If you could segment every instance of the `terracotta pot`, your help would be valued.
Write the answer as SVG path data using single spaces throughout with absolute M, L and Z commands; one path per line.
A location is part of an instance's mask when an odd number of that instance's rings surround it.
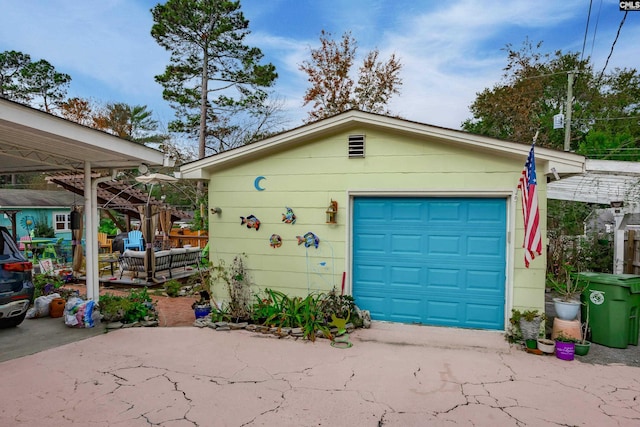
M 581 326 L 581 322 L 578 320 L 574 320 L 570 321 L 564 320 L 558 318 L 554 318 L 553 327 L 551 337 L 552 339 L 556 339 L 561 333 L 566 337 L 573 338 L 576 340 L 581 340 L 582 336 Z

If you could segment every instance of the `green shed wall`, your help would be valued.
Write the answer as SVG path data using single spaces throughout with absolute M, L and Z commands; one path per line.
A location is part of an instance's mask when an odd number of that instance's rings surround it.
M 544 309 L 544 292 L 546 261 L 544 257 L 536 258 L 529 269 L 524 269 L 522 244 L 523 230 L 521 206 L 515 189 L 526 158 L 501 156 L 500 152 L 479 150 L 472 147 L 420 138 L 413 134 L 397 134 L 374 128 L 355 128 L 306 142 L 300 146 L 271 152 L 260 159 L 213 167 L 209 184 L 209 207 L 221 207 L 222 214 L 209 214 L 211 261 L 216 264 L 223 259 L 229 266 L 235 255 L 244 253 L 255 290 L 278 289 L 292 296 L 303 296 L 312 291 L 328 291 L 334 286 L 340 289 L 343 272 L 347 272 L 346 290 L 350 292 L 350 204 L 352 196 L 360 194 L 374 195 L 378 193 L 422 196 L 481 196 L 504 197 L 508 200 L 507 307 Z M 538 188 L 543 246 L 546 242 L 546 180 L 540 174 Z M 348 136 L 365 134 L 365 158 L 348 158 Z M 319 249 L 298 246 L 296 238 L 310 231 L 320 237 Z M 332 199 L 338 202 L 337 225 L 325 224 L 326 210 Z M 261 222 L 259 231 L 241 226 L 240 216 L 255 215 Z M 288 205 L 298 218 L 294 225 L 282 223 L 282 215 Z M 269 247 L 269 236 L 279 234 L 284 242 L 280 248 Z M 226 299 L 226 290 L 219 284 L 212 290 L 218 301 Z M 253 182 L 258 175 L 266 177 L 261 183 L 265 191 L 257 191 Z

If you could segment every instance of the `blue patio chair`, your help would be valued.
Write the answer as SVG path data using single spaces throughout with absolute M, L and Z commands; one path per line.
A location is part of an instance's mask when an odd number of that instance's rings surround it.
M 131 249 L 140 250 L 144 250 L 143 239 L 142 232 L 138 230 L 133 230 L 128 233 L 128 237 L 123 239 L 124 245 L 124 250 Z

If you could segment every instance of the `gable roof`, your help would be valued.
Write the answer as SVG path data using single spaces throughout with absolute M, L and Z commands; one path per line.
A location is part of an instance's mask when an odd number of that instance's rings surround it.
M 209 179 L 211 173 L 217 168 L 231 165 L 256 158 L 264 157 L 287 148 L 302 145 L 317 138 L 358 127 L 373 127 L 422 139 L 427 139 L 465 146 L 468 149 L 494 152 L 502 156 L 522 159 L 523 166 L 530 149 L 530 143 L 512 142 L 474 134 L 468 132 L 439 127 L 392 117 L 354 110 L 346 112 L 272 136 L 263 140 L 182 165 L 180 169 L 182 179 Z M 581 174 L 584 170 L 585 158 L 579 155 L 551 149 L 536 147 L 536 161 L 545 166 L 537 171 L 539 175 L 555 174 Z
M 0 192 L 0 209 L 11 209 L 58 208 L 63 207 L 70 208 L 73 204 L 82 202 L 82 199 L 66 191 L 38 190 L 10 189 L 2 189 Z

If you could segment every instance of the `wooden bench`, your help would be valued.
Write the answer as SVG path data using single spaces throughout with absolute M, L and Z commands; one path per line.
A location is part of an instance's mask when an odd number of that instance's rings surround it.
M 172 269 L 182 267 L 186 270 L 187 266 L 196 265 L 199 271 L 200 268 L 201 248 L 172 248 L 172 249 L 155 252 L 155 270 L 154 274 L 161 271 L 169 271 L 169 277 L 172 278 Z M 145 272 L 144 262 L 145 264 L 146 251 L 125 250 L 119 259 L 120 279 L 125 272 L 133 272 L 137 278 L 138 272 Z

